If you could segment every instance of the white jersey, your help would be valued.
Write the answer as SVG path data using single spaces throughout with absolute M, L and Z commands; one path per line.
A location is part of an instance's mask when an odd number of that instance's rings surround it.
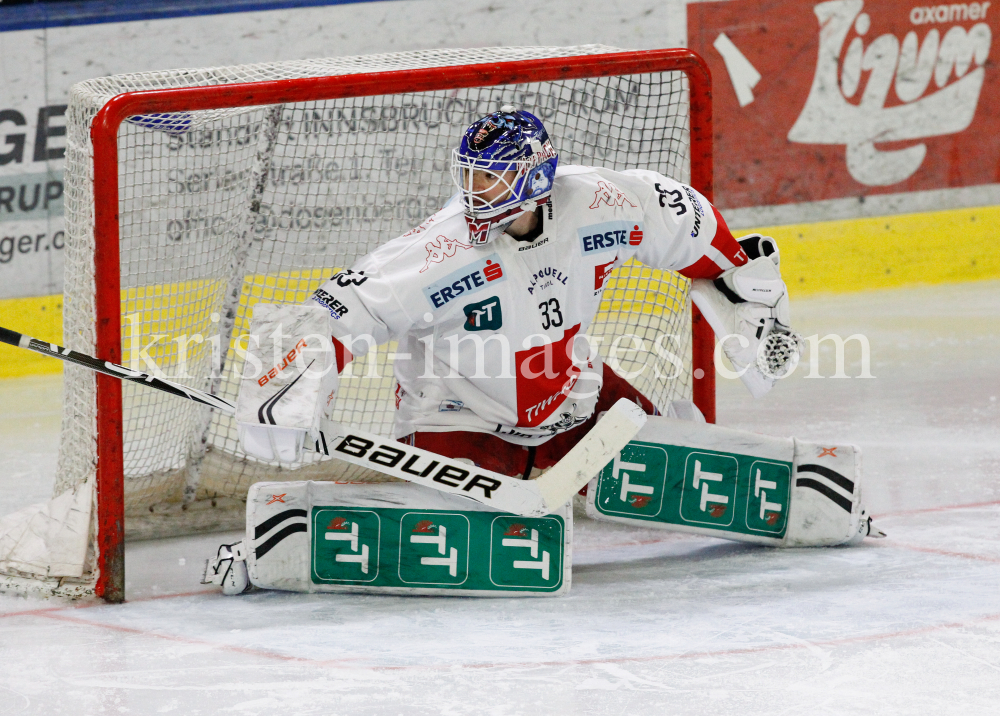
M 516 444 L 535 445 L 590 418 L 602 383 L 602 359 L 584 336 L 599 309 L 606 280 L 612 270 L 633 257 L 652 268 L 678 270 L 709 262 L 715 273 L 734 264 L 712 245 L 719 221 L 711 204 L 695 190 L 652 171 L 639 170 L 621 172 L 578 166 L 559 167 L 549 202 L 542 206 L 542 231 L 532 242 L 518 241 L 506 234 L 486 245 L 473 247 L 459 201 L 441 210 L 418 227 L 378 248 L 323 285 L 312 298 L 332 313 L 332 333 L 357 358 L 377 344 L 398 340 L 394 370 L 398 384 L 395 438 L 417 431 L 463 430 L 494 433 Z M 725 229 L 727 240 L 738 249 Z

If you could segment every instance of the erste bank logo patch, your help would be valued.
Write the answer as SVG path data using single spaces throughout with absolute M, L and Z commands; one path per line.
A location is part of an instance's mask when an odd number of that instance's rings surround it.
M 581 251 L 584 256 L 590 253 L 615 250 L 621 247 L 636 246 L 641 243 L 643 235 L 643 222 L 616 220 L 582 227 L 578 229 L 578 235 L 581 242 Z
M 422 289 L 425 296 L 434 309 L 441 308 L 451 301 L 461 296 L 478 292 L 488 285 L 502 282 L 507 279 L 498 254 L 491 255 L 462 267 L 449 275 Z

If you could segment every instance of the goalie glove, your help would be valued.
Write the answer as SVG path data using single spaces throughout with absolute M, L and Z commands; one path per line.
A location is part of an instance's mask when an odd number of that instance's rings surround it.
M 738 241 L 750 259 L 747 264 L 730 269 L 714 280 L 696 279 L 691 290 L 692 299 L 712 327 L 724 352 L 753 396 L 760 397 L 768 392 L 776 380 L 785 377 L 795 368 L 802 350 L 802 338 L 791 330 L 787 289 L 780 275 L 780 254 L 773 239 L 755 233 Z
M 254 308 L 247 348 L 243 350 L 239 343 L 236 351 L 245 354 L 246 360 L 236 406 L 236 418 L 241 446 L 246 455 L 265 461 L 288 463 L 300 462 L 305 439 L 318 440 L 320 421 L 332 404 L 339 378 L 331 338 L 328 312 L 317 306 L 259 304 Z

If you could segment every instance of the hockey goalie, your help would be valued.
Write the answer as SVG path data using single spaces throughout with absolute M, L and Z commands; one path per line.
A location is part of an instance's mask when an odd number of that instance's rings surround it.
M 397 341 L 395 441 L 501 475 L 530 481 L 559 463 L 617 401 L 627 399 L 649 416 L 640 433 L 603 468 L 587 489 L 588 512 L 592 517 L 780 546 L 819 546 L 858 542 L 872 530 L 861 500 L 859 453 L 852 445 L 818 445 L 709 426 L 690 401 L 658 407 L 607 366 L 585 334 L 599 309 L 610 272 L 632 258 L 651 268 L 675 271 L 694 281 L 691 294 L 747 388 L 759 398 L 795 366 L 801 343 L 790 327 L 788 299 L 774 240 L 756 234 L 736 240 L 715 207 L 693 188 L 650 170 L 613 171 L 597 167 L 559 165 L 557 152 L 539 118 L 507 105 L 468 127 L 450 158 L 458 193 L 442 210 L 337 274 L 318 289 L 306 306 L 256 306 L 249 344 L 250 355 L 279 331 L 285 342 L 275 350 L 259 348 L 258 373 L 245 373 L 236 410 L 242 447 L 249 456 L 266 461 L 294 462 L 336 400 L 338 371 L 377 345 Z M 222 547 L 205 576 L 233 594 L 255 586 L 309 591 L 380 584 L 378 562 L 388 540 L 399 545 L 390 589 L 428 591 L 459 585 L 474 591 L 474 555 L 463 563 L 454 540 L 464 528 L 466 550 L 475 553 L 477 519 L 462 500 L 401 483 L 342 487 L 334 498 L 323 483 L 282 483 L 280 505 L 265 484 L 250 490 L 246 541 Z M 544 547 L 548 527 L 510 519 L 491 542 L 525 553 L 511 568 L 536 577 L 568 573 L 568 556 L 570 509 L 548 552 Z M 410 526 L 405 513 L 393 518 L 396 532 L 367 534 L 361 508 L 375 504 L 425 514 Z M 317 334 L 333 337 L 328 358 L 308 353 L 309 341 Z M 502 568 L 491 565 L 482 592 L 502 590 Z M 474 512 L 496 523 L 496 513 L 477 505 Z M 418 577 L 424 567 L 440 570 L 440 579 Z M 339 498 L 340 512 L 317 508 Z M 325 562 L 317 556 L 320 548 L 333 550 Z M 413 547 L 415 556 L 407 563 L 402 552 Z M 466 515 L 452 525 L 448 514 Z

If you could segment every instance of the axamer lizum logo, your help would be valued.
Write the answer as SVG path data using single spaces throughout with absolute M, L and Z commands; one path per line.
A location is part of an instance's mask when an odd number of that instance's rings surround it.
M 991 1 L 942 3 L 917 0 L 842 0 L 766 3 L 750 0 L 687 4 L 691 48 L 706 56 L 716 80 L 716 155 L 728 157 L 715 179 L 713 203 L 721 209 L 775 205 L 995 184 L 1000 163 L 1000 80 L 992 45 L 1000 31 L 1000 5 Z
M 851 177 L 861 184 L 876 186 L 894 185 L 912 176 L 923 163 L 927 150 L 925 143 L 890 149 L 875 148 L 874 143 L 914 140 L 961 132 L 971 125 L 980 97 L 993 33 L 985 22 L 990 2 L 961 3 L 911 8 L 908 19 L 914 27 L 901 39 L 890 33 L 870 37 L 871 17 L 863 11 L 865 0 L 830 0 L 813 8 L 821 29 L 818 59 L 813 82 L 804 108 L 788 134 L 788 141 L 809 144 L 841 144 L 846 146 L 846 165 Z M 978 21 L 967 29 L 958 23 Z

